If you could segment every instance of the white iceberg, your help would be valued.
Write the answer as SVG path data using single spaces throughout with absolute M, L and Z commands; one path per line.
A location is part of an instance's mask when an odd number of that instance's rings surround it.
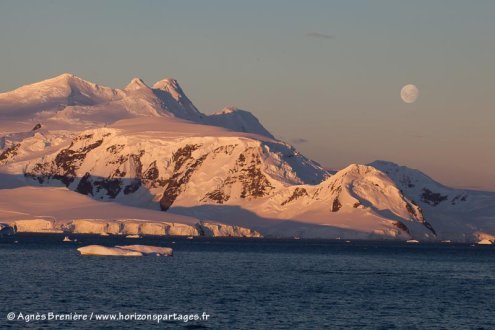
M 139 252 L 145 255 L 150 255 L 169 256 L 173 256 L 173 250 L 171 249 L 173 248 L 142 245 L 128 245 L 122 246 L 118 245 L 114 247 L 126 250 Z
M 406 243 L 415 244 L 421 243 L 417 240 L 413 239 L 409 240 L 407 240 Z
M 142 245 L 134 245 L 122 246 L 108 247 L 97 245 L 91 245 L 83 247 L 77 249 L 81 255 L 87 255 L 110 256 L 138 256 L 149 255 L 172 256 L 174 251 L 171 248 Z
M 97 245 L 91 245 L 83 247 L 76 249 L 83 255 L 88 255 L 109 256 L 142 256 L 144 255 L 140 252 L 113 247 L 108 247 Z
M 483 239 L 481 240 L 476 244 L 481 245 L 491 245 L 494 243 L 491 240 L 487 239 Z

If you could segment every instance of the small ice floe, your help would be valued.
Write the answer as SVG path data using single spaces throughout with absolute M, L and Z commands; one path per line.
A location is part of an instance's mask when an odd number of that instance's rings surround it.
M 300 240 L 300 237 L 298 236 L 294 236 L 293 239 L 296 240 Z
M 143 253 L 141 254 L 146 255 L 167 256 L 172 256 L 173 252 L 172 248 L 143 245 L 126 245 L 124 246 L 118 245 L 114 247 L 117 248 Z
M 406 243 L 415 244 L 421 243 L 417 240 L 413 239 L 409 240 L 407 240 Z
M 109 234 L 105 232 L 103 232 L 99 234 L 101 235 L 99 236 L 109 236 Z
M 494 243 L 491 240 L 487 239 L 483 239 L 478 242 L 476 243 L 479 245 L 491 245 Z
M 136 234 L 132 234 L 134 235 L 129 235 L 125 236 L 125 238 L 129 238 L 136 239 L 141 238 L 141 236 Z
M 63 242 L 72 242 L 72 240 L 68 237 L 70 236 L 65 236 L 63 240 Z
M 192 240 L 193 238 L 193 236 L 188 236 L 187 238 L 188 240 Z
M 442 240 L 441 243 L 451 243 L 451 240 Z
M 344 241 L 347 243 L 351 243 L 351 241 L 349 240 Z
M 173 256 L 173 251 L 171 248 L 142 245 L 132 245 L 122 246 L 108 247 L 97 245 L 91 245 L 83 247 L 77 249 L 81 255 L 108 256 L 142 256 L 146 255 L 165 256 Z

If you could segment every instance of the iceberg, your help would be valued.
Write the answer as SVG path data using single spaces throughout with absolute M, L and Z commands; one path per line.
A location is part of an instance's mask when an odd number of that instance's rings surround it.
M 142 245 L 126 245 L 124 246 L 118 245 L 114 247 L 126 250 L 139 252 L 145 255 L 170 256 L 174 255 L 173 254 L 173 250 L 171 249 L 173 248 Z
M 97 245 L 91 245 L 83 247 L 77 249 L 80 253 L 82 255 L 107 256 L 142 256 L 144 255 L 140 252 L 114 247 L 108 247 Z
M 481 245 L 491 245 L 494 243 L 490 240 L 486 239 L 483 239 L 481 240 L 476 244 Z
M 122 246 L 108 247 L 97 245 L 91 245 L 83 247 L 77 249 L 81 255 L 87 255 L 110 256 L 142 256 L 146 255 L 167 256 L 172 256 L 174 251 L 170 248 L 164 247 L 151 246 L 143 245 L 128 245 Z

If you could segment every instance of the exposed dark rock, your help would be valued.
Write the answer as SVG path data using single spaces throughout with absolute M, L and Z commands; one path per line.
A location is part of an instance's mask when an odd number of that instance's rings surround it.
M 120 169 L 116 169 L 113 175 L 111 176 L 114 177 L 121 178 L 125 177 L 127 173 L 125 172 L 127 171 L 121 171 Z
M 274 189 L 270 182 L 260 169 L 261 161 L 259 156 L 253 153 L 251 154 L 252 158 L 248 168 L 245 167 L 240 170 L 241 174 L 237 177 L 242 184 L 242 189 L 240 197 L 243 198 L 253 197 L 255 198 L 267 196 L 270 190 Z M 246 158 L 241 154 L 237 163 L 239 167 L 240 166 L 244 166 L 246 163 Z
M 32 131 L 34 131 L 38 130 L 42 128 L 42 125 L 39 123 L 35 125 L 32 129 Z
M 353 204 L 353 208 L 357 208 L 362 204 L 359 202 L 357 202 Z
M 86 134 L 84 135 L 80 135 L 74 138 L 74 141 L 78 141 L 87 140 L 93 138 L 94 135 L 92 134 Z
M 191 159 L 192 159 L 192 153 L 200 147 L 200 145 L 187 145 L 184 147 L 179 149 L 173 154 L 172 159 L 172 160 L 175 164 L 174 168 L 174 172 L 175 172 L 179 171 L 184 164 L 186 162 Z
M 426 188 L 424 188 L 421 197 L 422 201 L 430 205 L 435 206 L 436 206 L 443 201 L 445 201 L 448 197 L 449 196 L 439 194 L 441 193 L 435 193 L 430 190 Z
M 120 144 L 109 146 L 106 150 L 108 152 L 112 154 L 117 154 L 121 152 L 124 148 L 126 146 Z
M 58 169 L 62 170 L 62 175 L 69 176 L 69 175 L 74 176 L 76 175 L 76 171 L 79 167 L 90 151 L 99 147 L 103 142 L 103 140 L 98 140 L 93 143 L 83 147 L 77 150 L 68 149 L 64 149 L 55 157 L 54 164 Z
M 287 205 L 286 204 L 298 199 L 301 197 L 306 196 L 308 196 L 306 189 L 297 187 L 294 191 L 293 193 L 288 199 L 281 203 L 281 206 Z
M 216 189 L 216 190 L 206 194 L 204 198 L 201 200 L 205 200 L 208 199 L 213 201 L 219 204 L 223 204 L 225 202 L 229 200 L 230 196 L 220 189 Z
M 160 206 L 163 211 L 167 211 L 175 201 L 182 190 L 184 185 L 186 185 L 197 168 L 201 165 L 208 155 L 206 154 L 197 159 L 192 158 L 192 152 L 201 146 L 198 145 L 186 145 L 186 146 L 177 150 L 172 157 L 174 163 L 174 173 L 171 178 L 167 179 L 165 182 L 165 189 L 160 202 Z
M 238 165 L 243 166 L 246 160 L 246 156 L 245 158 L 244 154 L 241 153 L 238 159 L 237 163 Z
M 131 154 L 129 157 L 129 158 L 134 165 L 135 171 L 135 177 L 137 178 L 141 178 L 142 176 L 142 170 L 143 166 L 141 161 L 141 157 L 145 154 L 144 150 L 142 150 L 138 153 L 140 154 Z
M 410 236 L 410 231 L 408 227 L 406 225 L 399 221 L 394 221 L 393 224 L 394 225 L 401 230 L 409 234 Z
M 141 187 L 142 183 L 140 179 L 133 179 L 132 182 L 124 187 L 124 194 L 127 195 L 135 192 Z
M 408 212 L 408 213 L 414 217 L 418 216 L 417 215 L 417 214 L 415 210 L 411 205 L 412 204 L 410 204 L 406 202 L 406 205 L 405 205 Z
M 157 167 L 156 161 L 153 161 L 149 166 L 147 170 L 143 173 L 142 178 L 144 179 L 152 182 L 157 180 L 159 177 L 159 171 Z
M 239 176 L 239 178 L 243 184 L 243 188 L 241 194 L 241 198 L 254 197 L 263 197 L 267 195 L 269 190 L 274 189 L 266 177 L 261 171 L 261 170 L 253 165 L 248 168 L 241 171 L 245 172 Z
M 459 202 L 462 201 L 462 202 L 466 201 L 467 196 L 465 195 L 458 195 L 454 197 L 451 202 L 451 205 L 455 205 Z
M 221 146 L 213 150 L 213 154 L 218 154 L 223 153 L 227 155 L 232 155 L 232 154 L 234 150 L 237 146 L 237 144 L 233 144 L 235 145 L 229 145 Z
M 427 228 L 436 236 L 437 236 L 437 234 L 433 227 L 429 222 L 425 221 L 424 220 L 423 225 Z
M 149 166 L 147 170 L 142 174 L 142 179 L 144 183 L 148 186 L 152 188 L 163 187 L 166 185 L 166 180 L 162 179 L 160 179 L 160 173 L 157 166 L 157 162 L 153 161 Z
M 105 189 L 107 194 L 110 198 L 114 198 L 119 194 L 122 189 L 122 181 L 119 179 L 104 179 L 100 180 L 95 180 L 93 183 L 94 187 L 95 187 L 97 192 L 99 192 L 103 189 Z
M 76 191 L 82 194 L 87 195 L 93 195 L 93 186 L 90 180 L 91 175 L 89 174 L 91 173 L 86 173 L 81 179 L 78 184 Z
M 330 211 L 334 212 L 338 212 L 341 209 L 342 205 L 339 200 L 338 197 L 336 197 L 333 202 L 332 206 L 332 210 Z
M 18 154 L 18 150 L 20 146 L 20 144 L 16 144 L 4 150 L 0 155 L 0 163 L 4 161 L 7 161 L 10 157 L 10 159 L 14 157 Z

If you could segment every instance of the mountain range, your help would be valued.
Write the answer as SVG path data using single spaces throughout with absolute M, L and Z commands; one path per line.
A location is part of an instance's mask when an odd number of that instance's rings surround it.
M 27 231 L 62 231 L 102 233 L 202 235 L 207 232 L 214 236 L 253 236 L 360 239 L 385 239 L 470 242 L 495 239 L 495 193 L 445 187 L 420 171 L 385 161 L 376 161 L 369 164 L 352 164 L 336 172 L 330 172 L 301 154 L 292 146 L 274 137 L 251 112 L 229 107 L 210 115 L 199 112 L 175 79 L 164 79 L 150 86 L 137 77 L 121 90 L 91 83 L 71 74 L 63 75 L 0 94 L 0 221 L 7 227 Z

